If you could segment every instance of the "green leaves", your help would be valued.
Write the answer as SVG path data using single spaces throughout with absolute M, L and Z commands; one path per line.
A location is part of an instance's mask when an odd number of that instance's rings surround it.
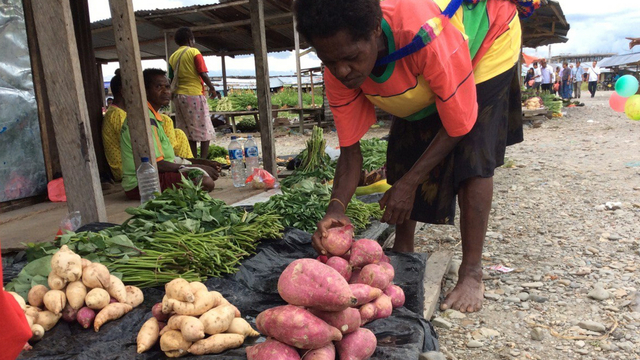
M 48 276 L 51 271 L 51 261 L 52 255 L 49 255 L 30 262 L 26 265 L 16 278 L 6 285 L 6 290 L 10 291 L 14 291 L 19 294 L 25 299 L 27 298 L 28 291 L 34 286 L 39 284 L 47 286 L 47 282 Z

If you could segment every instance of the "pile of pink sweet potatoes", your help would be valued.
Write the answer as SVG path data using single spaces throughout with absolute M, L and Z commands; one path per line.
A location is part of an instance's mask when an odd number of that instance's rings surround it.
M 371 331 L 361 326 L 371 321 L 390 316 L 393 308 L 403 306 L 405 298 L 403 290 L 392 283 L 394 276 L 394 270 L 379 244 L 373 240 L 364 239 L 353 242 L 352 227 L 331 229 L 323 244 L 330 255 L 316 259 L 301 259 L 293 261 L 281 274 L 278 284 L 279 295 L 289 304 L 265 310 L 257 316 L 256 323 L 259 331 L 268 337 L 267 341 L 247 348 L 248 360 L 292 360 L 296 359 L 315 360 L 334 360 L 338 356 L 340 360 L 363 360 L 371 357 L 377 345 L 376 337 Z

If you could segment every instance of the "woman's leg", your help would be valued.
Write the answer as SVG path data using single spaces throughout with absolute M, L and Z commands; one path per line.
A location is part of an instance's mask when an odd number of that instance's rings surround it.
M 209 145 L 210 142 L 208 141 L 201 141 L 200 144 L 200 150 L 201 150 L 200 154 L 200 158 L 205 159 L 209 158 L 208 157 Z
M 396 226 L 396 232 L 394 245 L 392 250 L 398 252 L 414 252 L 414 239 L 415 229 L 417 222 L 412 220 L 408 220 Z

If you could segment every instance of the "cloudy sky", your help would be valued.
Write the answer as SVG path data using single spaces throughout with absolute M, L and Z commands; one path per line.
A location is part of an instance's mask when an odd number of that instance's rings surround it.
M 562 44 L 555 44 L 551 46 L 551 55 L 566 54 L 607 52 L 624 54 L 632 52 L 628 49 L 628 42 L 624 38 L 629 36 L 640 37 L 640 27 L 637 26 L 640 20 L 640 8 L 635 0 L 559 0 L 571 28 L 568 34 L 569 42 Z M 217 0 L 133 0 L 134 10 L 170 8 L 213 3 Z M 292 74 L 295 70 L 295 59 L 291 51 L 269 55 L 269 69 L 272 74 Z M 254 72 L 254 61 L 252 56 L 244 56 L 227 60 L 227 71 L 229 75 L 246 75 Z M 89 5 L 91 21 L 95 21 L 110 18 L 108 0 L 90 0 Z M 209 70 L 214 73 L 220 73 L 221 69 L 220 59 L 214 56 L 205 58 Z M 302 67 L 305 68 L 319 65 L 319 59 L 312 53 L 302 58 Z M 525 49 L 525 53 L 541 56 L 546 56 L 550 50 L 546 46 L 535 49 Z M 143 61 L 143 67 L 165 67 L 163 60 Z M 113 73 L 118 64 L 109 64 L 104 66 L 103 71 L 106 77 Z

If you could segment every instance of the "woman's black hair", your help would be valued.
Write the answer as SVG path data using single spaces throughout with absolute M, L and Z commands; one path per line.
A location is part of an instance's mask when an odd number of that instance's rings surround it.
M 110 82 L 110 86 L 112 94 L 115 96 L 118 94 L 121 94 L 122 88 L 122 82 L 120 74 L 119 73 L 113 77 L 112 78 Z
M 295 0 L 293 7 L 297 22 L 297 30 L 308 42 L 313 43 L 315 39 L 330 37 L 345 29 L 351 36 L 352 40 L 356 41 L 368 39 L 379 25 L 382 18 L 382 11 L 380 5 L 380 0 Z
M 182 27 L 177 30 L 174 36 L 174 40 L 177 45 L 180 46 L 184 46 L 189 44 L 189 41 L 194 39 L 194 36 L 190 28 L 186 27 Z
M 143 77 L 144 81 L 145 89 L 148 89 L 151 84 L 152 80 L 155 76 L 166 76 L 166 71 L 156 68 L 148 68 L 150 69 L 145 69 L 143 72 Z

